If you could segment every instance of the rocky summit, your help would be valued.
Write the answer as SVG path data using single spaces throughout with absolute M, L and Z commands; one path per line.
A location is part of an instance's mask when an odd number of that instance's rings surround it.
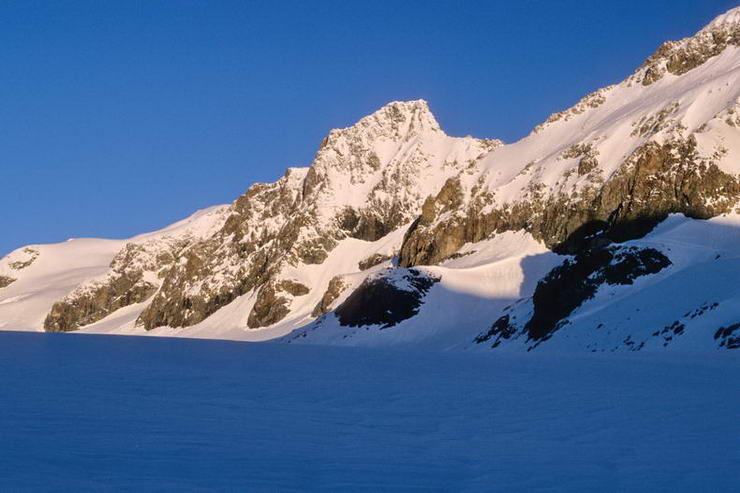
M 309 167 L 288 169 L 277 182 L 254 184 L 230 205 L 209 208 L 167 228 L 125 240 L 78 239 L 55 245 L 32 245 L 16 250 L 0 261 L 0 329 L 144 334 L 253 340 L 277 339 L 290 344 L 415 345 L 488 351 L 561 349 L 597 351 L 684 348 L 740 348 L 740 125 L 740 7 L 719 17 L 691 38 L 665 43 L 623 82 L 592 92 L 572 107 L 552 115 L 519 142 L 446 135 L 425 101 L 392 102 L 348 128 L 332 130 L 320 145 Z

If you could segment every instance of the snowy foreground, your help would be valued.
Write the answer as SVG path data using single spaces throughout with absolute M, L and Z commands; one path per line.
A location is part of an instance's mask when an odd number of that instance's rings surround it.
M 0 332 L 0 454 L 0 490 L 217 490 L 252 491 L 318 490 L 628 491 L 740 491 L 740 358 L 734 353 L 604 353 L 584 355 L 409 352 L 361 348 L 280 345 L 180 339 Z

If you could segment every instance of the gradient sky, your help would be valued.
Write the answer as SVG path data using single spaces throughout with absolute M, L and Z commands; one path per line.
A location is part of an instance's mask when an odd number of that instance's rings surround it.
M 0 256 L 23 244 L 61 241 L 74 236 L 126 237 L 162 227 L 206 206 L 233 201 L 253 182 L 277 180 L 287 166 L 308 165 L 324 135 L 332 128 L 347 126 L 392 100 L 426 98 L 446 133 L 517 140 L 553 112 L 564 109 L 594 89 L 623 80 L 665 40 L 689 36 L 719 14 L 737 5 L 737 0 L 487 1 L 320 2 L 174 1 L 0 1 Z

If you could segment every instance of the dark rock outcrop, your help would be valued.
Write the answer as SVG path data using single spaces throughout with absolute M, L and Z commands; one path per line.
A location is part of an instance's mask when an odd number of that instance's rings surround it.
M 390 208 L 385 210 L 375 205 L 359 211 L 352 208 L 345 208 L 338 218 L 339 227 L 346 232 L 348 236 L 366 241 L 376 241 L 393 231 L 409 219 L 408 214 L 408 209 L 404 210 L 400 204 L 392 204 Z
M 33 248 L 29 247 L 24 247 L 21 251 L 22 256 L 26 258 L 23 260 L 18 260 L 8 263 L 8 267 L 12 269 L 17 271 L 22 270 L 28 267 L 33 264 L 39 255 L 39 251 Z
M 680 41 L 669 41 L 660 46 L 656 52 L 647 59 L 633 77 L 643 85 L 648 86 L 661 79 L 666 72 L 678 76 L 686 73 L 720 54 L 729 46 L 740 46 L 740 23 L 726 23 L 707 27 L 694 36 Z
M 477 336 L 474 340 L 475 344 L 481 344 L 487 342 L 492 339 L 495 341 L 492 346 L 492 348 L 498 347 L 502 342 L 502 340 L 510 339 L 512 337 L 517 334 L 517 328 L 512 323 L 511 317 L 509 314 L 505 314 L 495 321 L 487 332 L 485 332 Z
M 126 274 L 122 274 L 103 285 L 92 287 L 83 294 L 55 303 L 44 321 L 44 329 L 49 332 L 64 332 L 76 330 L 81 327 L 98 321 L 119 308 L 144 301 L 151 297 L 156 290 L 156 286 L 137 277 L 130 277 Z
M 415 269 L 389 271 L 389 275 L 401 277 L 396 279 L 389 277 L 379 276 L 366 279 L 334 312 L 342 326 L 359 326 L 380 325 L 383 329 L 391 327 L 417 314 L 425 296 L 429 290 L 439 279 L 427 275 Z
M 527 339 L 535 344 L 548 339 L 568 322 L 567 317 L 587 300 L 593 298 L 599 288 L 604 285 L 630 285 L 639 277 L 657 273 L 671 265 L 671 261 L 663 254 L 657 250 L 650 248 L 627 247 L 615 245 L 604 248 L 597 248 L 585 250 L 552 270 L 538 283 L 531 300 L 532 310 L 527 321 L 516 321 L 514 315 L 506 313 L 496 320 L 488 330 L 475 338 L 474 342 L 479 344 L 493 341 L 492 347 L 496 347 L 504 341 L 518 334 L 525 335 Z
M 16 279 L 6 276 L 4 276 L 0 275 L 0 289 L 1 289 L 8 286 L 12 283 L 16 281 Z
M 294 297 L 303 296 L 309 293 L 310 289 L 302 283 L 296 281 L 290 280 L 281 280 L 276 285 L 277 290 L 285 292 L 289 294 Z
M 278 294 L 279 293 L 272 284 L 265 284 L 258 292 L 256 301 L 248 317 L 247 324 L 249 328 L 258 328 L 271 325 L 283 319 L 289 312 L 289 300 L 285 297 Z
M 33 264 L 39 255 L 39 251 L 30 247 L 26 247 L 19 251 L 13 252 L 13 254 L 6 257 L 8 261 L 7 266 L 10 270 L 17 271 L 23 270 Z M 0 289 L 5 288 L 17 280 L 16 278 L 9 275 L 0 275 Z M 10 260 L 12 259 L 18 259 L 16 260 Z
M 249 328 L 257 328 L 270 326 L 282 320 L 289 312 L 290 300 L 286 295 L 293 297 L 303 296 L 309 293 L 309 288 L 301 283 L 290 280 L 284 280 L 277 282 L 270 282 L 262 286 L 258 292 L 255 303 L 248 317 L 247 324 Z
M 392 259 L 394 257 L 391 255 L 374 254 L 362 260 L 358 264 L 358 268 L 362 271 L 369 269 L 382 263 Z
M 532 298 L 534 310 L 532 317 L 525 326 L 529 338 L 536 341 L 548 338 L 568 315 L 585 301 L 593 297 L 599 287 L 603 284 L 632 284 L 637 277 L 654 274 L 671 265 L 670 260 L 660 252 L 650 248 L 640 249 L 636 247 L 610 247 L 583 252 L 554 269 L 538 283 Z
M 534 128 L 532 133 L 536 134 L 540 132 L 549 125 L 559 121 L 566 121 L 591 109 L 596 108 L 606 102 L 606 96 L 608 92 L 616 86 L 608 86 L 587 95 L 572 107 L 560 112 L 554 113 L 549 116 L 546 121 Z
M 336 276 L 331 279 L 325 292 L 321 299 L 312 312 L 312 317 L 317 317 L 329 312 L 331 309 L 332 305 L 341 295 L 346 288 L 346 284 L 341 276 Z
M 128 243 L 113 259 L 110 266 L 111 270 L 105 278 L 81 285 L 63 299 L 55 303 L 44 321 L 45 330 L 51 332 L 61 332 L 72 331 L 89 324 L 99 321 L 120 308 L 145 301 L 152 297 L 159 287 L 156 283 L 157 274 L 145 280 L 145 272 L 158 273 L 174 262 L 178 251 L 188 244 L 187 240 L 174 240 L 169 242 Z
M 740 349 L 740 323 L 736 323 L 728 326 L 719 328 L 714 335 L 714 339 L 719 341 L 719 346 L 728 349 Z

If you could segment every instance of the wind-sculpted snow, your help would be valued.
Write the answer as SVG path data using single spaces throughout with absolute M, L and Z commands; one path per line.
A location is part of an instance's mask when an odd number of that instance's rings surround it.
M 603 313 L 640 305 L 640 300 L 630 296 L 656 280 L 690 280 L 677 273 L 699 268 L 705 257 L 680 253 L 683 247 L 655 248 L 671 265 L 638 277 L 631 286 L 593 287 L 595 291 L 530 334 L 524 327 L 536 315 L 538 283 L 569 256 L 582 259 L 592 251 L 653 251 L 649 242 L 637 243 L 679 216 L 695 220 L 699 242 L 690 248 L 713 251 L 716 230 L 740 227 L 740 10 L 734 8 L 691 38 L 665 44 L 624 82 L 593 91 L 569 109 L 551 115 L 526 138 L 506 146 L 499 140 L 447 137 L 424 101 L 392 102 L 348 128 L 332 130 L 320 145 L 309 168 L 289 168 L 276 183 L 256 184 L 230 205 L 153 234 L 118 242 L 100 242 L 100 255 L 83 262 L 74 246 L 32 246 L 35 257 L 20 249 L 0 262 L 0 327 L 36 330 L 147 334 L 337 344 L 425 344 L 439 348 L 466 347 L 493 328 L 500 332 L 498 348 L 518 347 L 521 334 L 537 342 L 520 346 L 541 349 L 562 344 L 589 350 L 683 347 L 690 340 L 702 346 L 734 348 L 736 315 L 740 308 L 719 293 L 709 300 L 691 296 L 690 305 L 668 303 L 672 310 L 640 309 L 655 315 L 639 327 L 623 325 L 614 314 L 591 331 L 575 322 L 597 303 Z M 378 279 L 402 278 L 410 267 L 421 269 L 439 281 L 412 295 Z M 725 266 L 720 278 L 736 271 L 726 253 L 716 264 Z M 693 318 L 683 316 L 715 303 L 720 305 Z M 605 302 L 603 291 L 625 294 Z M 731 284 L 721 284 L 725 292 L 736 293 Z M 713 284 L 712 276 L 701 275 L 702 282 Z M 665 291 L 682 289 L 672 281 Z M 693 330 L 700 320 L 708 326 Z

